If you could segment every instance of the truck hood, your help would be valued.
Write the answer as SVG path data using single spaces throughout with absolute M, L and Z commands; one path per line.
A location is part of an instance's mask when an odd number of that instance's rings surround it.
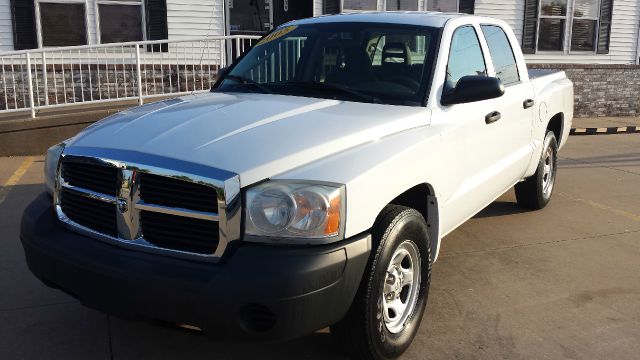
M 245 186 L 358 145 L 413 128 L 426 125 L 429 120 L 429 112 L 425 108 L 362 103 L 302 97 L 264 94 L 226 93 L 206 93 L 158 102 L 130 109 L 111 116 L 88 127 L 71 140 L 68 146 L 76 146 L 128 150 L 168 157 L 235 172 L 240 175 L 241 185 Z

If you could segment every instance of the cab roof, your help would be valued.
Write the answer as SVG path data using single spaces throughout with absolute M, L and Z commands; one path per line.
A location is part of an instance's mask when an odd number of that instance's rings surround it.
M 287 22 L 287 25 L 296 25 L 325 23 L 356 22 L 381 23 L 416 25 L 434 27 L 443 27 L 448 20 L 465 16 L 472 16 L 467 14 L 453 13 L 432 12 L 412 11 L 402 11 L 368 12 L 361 11 L 350 13 L 349 12 L 333 15 L 326 15 Z

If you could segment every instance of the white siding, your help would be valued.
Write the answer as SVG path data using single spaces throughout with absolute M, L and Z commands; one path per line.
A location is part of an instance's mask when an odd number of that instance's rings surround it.
M 323 15 L 323 0 L 313 0 L 313 17 Z
M 553 53 L 524 55 L 529 63 L 617 63 L 622 64 L 635 63 L 639 41 L 638 36 L 640 24 L 640 0 L 614 0 L 610 50 L 609 54 L 581 53 Z M 475 15 L 494 17 L 506 21 L 513 29 L 519 41 L 522 37 L 524 14 L 524 6 L 525 0 L 475 0 Z M 322 11 L 322 0 L 314 0 L 314 15 L 320 15 Z M 426 0 L 418 0 L 420 9 L 425 8 Z M 382 9 L 384 5 L 384 0 L 378 0 L 378 8 Z M 569 37 L 566 38 L 568 48 Z
M 609 54 L 581 53 L 549 53 L 525 55 L 528 63 L 601 63 L 622 64 L 635 63 L 638 43 L 638 31 L 640 24 L 640 0 L 615 0 L 613 9 L 610 50 Z M 524 0 L 509 1 L 503 0 L 476 0 L 475 14 L 499 18 L 509 23 L 513 28 L 517 38 L 521 41 L 522 35 L 524 8 Z M 565 48 L 568 48 L 569 39 L 567 36 Z
M 638 29 L 640 25 L 640 0 L 614 0 L 613 19 L 611 36 L 610 53 L 601 55 L 580 53 L 576 54 L 551 53 L 526 55 L 527 60 L 532 63 L 635 63 L 638 44 Z M 168 27 L 169 39 L 174 40 L 205 36 L 222 35 L 225 33 L 223 0 L 167 0 L 168 16 Z M 522 39 L 522 31 L 524 8 L 524 0 L 475 0 L 475 14 L 494 17 L 504 20 L 512 26 L 518 39 Z M 0 0 L 0 51 L 13 51 L 13 40 L 10 5 L 10 0 Z M 87 28 L 89 44 L 95 44 L 99 43 L 96 19 L 96 0 L 87 0 Z M 322 0 L 313 0 L 314 15 L 322 15 Z M 384 7 L 384 0 L 377 0 L 379 10 Z M 418 0 L 420 5 L 424 7 L 424 0 Z
M 13 36 L 11 16 L 10 0 L 0 0 L 0 51 L 10 51 L 14 49 L 13 44 Z
M 169 40 L 177 40 L 198 37 L 220 35 L 224 35 L 225 30 L 224 17 L 224 9 L 223 0 L 167 0 L 167 9 L 168 13 L 167 17 Z

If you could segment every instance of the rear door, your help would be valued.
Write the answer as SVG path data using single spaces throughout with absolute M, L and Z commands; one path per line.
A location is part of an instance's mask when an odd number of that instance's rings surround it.
M 503 178 L 506 182 L 502 186 L 508 188 L 518 179 L 523 177 L 532 154 L 531 137 L 532 122 L 534 117 L 534 90 L 526 76 L 520 76 L 512 46 L 504 30 L 499 25 L 481 25 L 481 29 L 488 48 L 493 70 L 494 76 L 501 80 L 505 88 L 505 94 L 497 99 L 498 109 L 501 115 L 501 119 L 493 124 L 493 135 L 501 149 L 500 159 L 502 175 L 498 178 Z

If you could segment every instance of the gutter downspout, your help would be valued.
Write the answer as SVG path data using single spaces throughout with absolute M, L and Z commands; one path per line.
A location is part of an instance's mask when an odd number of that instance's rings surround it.
M 233 0 L 224 0 L 223 10 L 224 30 L 224 36 L 231 36 L 230 27 L 230 10 L 231 12 L 230 3 Z M 221 66 L 227 67 L 232 63 L 231 54 L 231 41 L 225 41 L 224 42 L 225 46 L 224 53 L 225 51 L 224 62 Z
M 635 63 L 636 65 L 640 65 L 640 16 L 639 19 L 637 38 L 637 45 L 636 50 Z

